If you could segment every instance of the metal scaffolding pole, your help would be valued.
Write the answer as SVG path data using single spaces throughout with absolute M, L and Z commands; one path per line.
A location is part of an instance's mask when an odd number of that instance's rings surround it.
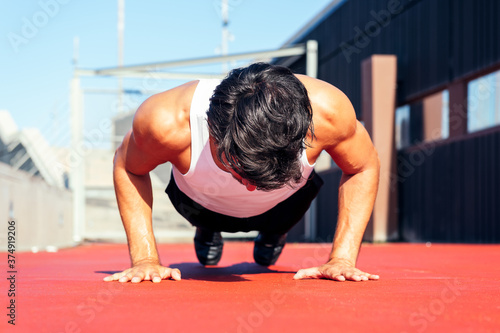
M 225 77 L 225 74 L 218 74 L 196 73 L 160 72 L 134 71 L 128 71 L 126 70 L 114 72 L 111 74 L 100 74 L 95 70 L 89 70 L 79 69 L 77 71 L 80 76 L 113 76 L 117 77 L 138 78 L 168 79 L 175 80 L 185 80 L 208 79 L 221 79 Z
M 84 186 L 85 170 L 83 135 L 84 120 L 83 111 L 83 102 L 80 85 L 80 78 L 76 72 L 71 81 L 70 107 L 71 109 L 71 129 L 72 133 L 71 144 L 71 148 L 69 160 L 71 188 L 73 192 L 73 240 L 76 242 L 82 242 L 85 229 L 85 190 Z
M 317 78 L 318 64 L 318 42 L 315 40 L 308 40 L 306 44 L 306 74 L 311 77 L 316 78 Z
M 305 240 L 315 242 L 317 237 L 317 228 L 316 209 L 317 203 L 316 199 L 314 199 L 305 215 L 304 220 L 304 232 Z M 318 66 L 318 44 L 316 40 L 308 40 L 306 43 L 306 74 L 311 77 L 317 78 Z
M 124 16 L 125 10 L 125 0 L 118 0 L 118 22 L 117 26 L 118 38 L 118 67 L 123 67 L 123 56 L 124 36 L 125 20 Z M 118 88 L 119 92 L 118 95 L 118 113 L 124 112 L 123 105 L 123 78 L 118 76 Z
M 166 68 L 174 68 L 190 66 L 195 66 L 204 64 L 217 63 L 249 59 L 264 59 L 284 57 L 299 55 L 304 55 L 306 52 L 306 45 L 302 44 L 271 51 L 262 51 L 220 56 L 207 57 L 183 60 L 179 60 L 156 63 L 109 68 L 95 70 L 95 75 L 112 76 L 122 72 L 150 72 Z

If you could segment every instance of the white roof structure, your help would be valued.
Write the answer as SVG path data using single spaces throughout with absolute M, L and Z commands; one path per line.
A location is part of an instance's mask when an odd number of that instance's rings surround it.
M 18 128 L 15 122 L 8 111 L 6 110 L 0 110 L 0 140 L 4 143 L 8 142 L 10 137 L 14 135 L 14 134 L 18 132 Z
M 0 110 L 0 137 L 2 148 L 0 151 L 0 161 L 8 164 L 15 169 L 19 169 L 28 172 L 30 175 L 42 177 L 49 185 L 61 188 L 65 186 L 64 177 L 64 171 L 60 164 L 56 155 L 38 129 L 27 129 L 19 130 L 15 122 L 8 111 Z

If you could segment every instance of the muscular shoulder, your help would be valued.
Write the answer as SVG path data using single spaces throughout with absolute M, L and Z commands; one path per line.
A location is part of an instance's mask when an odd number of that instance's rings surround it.
M 157 152 L 165 150 L 170 151 L 181 151 L 190 146 L 190 135 L 189 114 L 192 97 L 199 81 L 193 81 L 161 93 L 152 96 L 145 101 L 138 109 L 134 117 L 133 124 L 133 134 L 137 145 L 146 151 Z
M 317 143 L 324 149 L 333 146 L 351 136 L 355 133 L 357 124 L 355 112 L 351 103 L 347 96 L 340 90 L 334 86 L 324 81 L 316 79 L 303 75 L 296 75 L 305 86 L 310 100 L 313 112 L 313 121 Z

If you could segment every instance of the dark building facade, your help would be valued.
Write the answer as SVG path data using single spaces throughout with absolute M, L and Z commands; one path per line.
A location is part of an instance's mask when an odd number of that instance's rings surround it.
M 397 71 L 395 107 L 408 112 L 406 119 L 400 124 L 387 124 L 387 130 L 394 130 L 400 141 L 402 135 L 407 138 L 395 156 L 397 167 L 391 175 L 397 198 L 397 232 L 390 231 L 387 240 L 453 242 L 500 242 L 500 96 L 500 61 L 500 1 L 492 0 L 340 0 L 287 44 L 303 43 L 309 40 L 318 40 L 318 78 L 331 83 L 343 91 L 352 101 L 359 120 L 364 121 L 362 63 L 374 55 L 394 55 L 397 59 Z M 341 172 L 333 168 L 323 174 L 327 184 L 317 200 L 315 239 L 328 242 L 333 238 L 337 209 L 334 204 Z M 290 67 L 296 72 L 305 72 L 305 58 L 281 59 L 276 62 Z

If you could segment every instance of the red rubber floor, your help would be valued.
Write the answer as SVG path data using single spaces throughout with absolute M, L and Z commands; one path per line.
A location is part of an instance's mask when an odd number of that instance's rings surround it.
M 205 268 L 197 263 L 192 244 L 167 244 L 159 246 L 163 263 L 181 269 L 183 281 L 162 281 L 159 285 L 148 282 L 137 284 L 101 281 L 105 275 L 127 267 L 129 263 L 127 245 L 96 244 L 82 246 L 53 253 L 17 253 L 16 327 L 7 324 L 7 285 L 2 277 L 1 305 L 2 313 L 0 327 L 1 332 L 229 332 L 483 332 L 500 332 L 500 245 L 442 245 L 406 244 L 364 245 L 358 263 L 360 268 L 381 276 L 380 281 L 358 282 L 336 282 L 328 280 L 291 280 L 297 269 L 323 263 L 330 249 L 330 244 L 288 244 L 276 266 L 262 268 L 252 262 L 252 243 L 238 243 L 226 242 L 223 257 L 218 267 Z

